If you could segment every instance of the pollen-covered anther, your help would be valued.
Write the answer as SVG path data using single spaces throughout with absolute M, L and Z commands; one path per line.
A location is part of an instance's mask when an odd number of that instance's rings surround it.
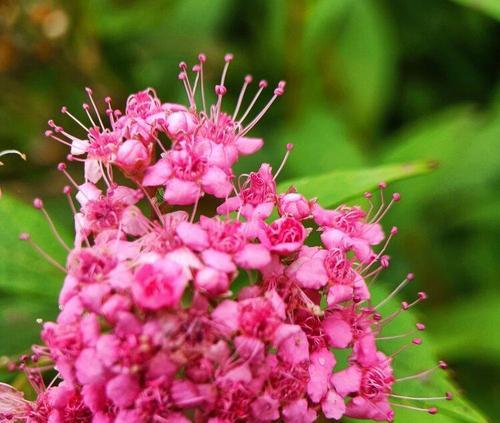
M 438 413 L 438 408 L 436 407 L 432 407 L 428 409 L 428 413 L 432 415 L 434 415 Z
M 43 202 L 40 198 L 36 198 L 33 200 L 33 204 L 34 208 L 38 209 L 42 209 L 43 207 Z
M 285 91 L 285 87 L 286 83 L 285 81 L 280 81 L 274 91 L 274 95 L 279 96 L 283 95 Z
M 23 241 L 26 241 L 30 239 L 30 234 L 27 232 L 21 232 L 19 235 L 19 239 Z
M 221 96 L 225 95 L 227 92 L 227 88 L 223 85 L 216 85 L 215 87 L 215 91 L 216 95 Z

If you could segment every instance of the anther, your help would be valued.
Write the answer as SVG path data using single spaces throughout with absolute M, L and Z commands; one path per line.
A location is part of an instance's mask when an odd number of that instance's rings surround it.
M 393 235 L 396 235 L 398 233 L 398 229 L 395 225 L 394 227 L 392 227 L 390 232 L 392 236 Z
M 30 234 L 26 232 L 21 232 L 19 235 L 19 239 L 23 241 L 28 241 L 30 238 Z
M 33 201 L 33 206 L 37 209 L 42 209 L 43 207 L 43 201 L 39 198 L 35 198 Z
M 57 169 L 60 171 L 64 171 L 68 168 L 67 167 L 66 163 L 62 162 L 61 162 L 57 165 Z
M 382 190 L 387 188 L 387 183 L 383 181 L 381 181 L 378 185 L 379 189 L 381 189 Z
M 393 193 L 393 197 L 392 195 L 393 200 L 397 202 L 398 201 L 400 201 L 401 197 L 400 193 Z
M 250 84 L 251 83 L 253 79 L 252 75 L 249 74 L 245 76 L 244 81 L 246 84 Z
M 229 53 L 224 56 L 224 61 L 226 62 L 230 62 L 232 61 L 234 57 L 233 54 Z
M 372 194 L 371 192 L 365 192 L 363 196 L 364 196 L 365 199 L 371 199 L 373 195 Z
M 201 63 L 205 63 L 206 61 L 206 55 L 202 53 L 201 52 L 198 56 L 198 59 Z
M 259 82 L 259 88 L 263 89 L 267 88 L 268 84 L 266 80 L 262 80 L 260 81 Z
M 222 96 L 226 94 L 227 92 L 227 90 L 225 86 L 223 85 L 216 85 L 215 89 L 215 93 L 219 96 Z

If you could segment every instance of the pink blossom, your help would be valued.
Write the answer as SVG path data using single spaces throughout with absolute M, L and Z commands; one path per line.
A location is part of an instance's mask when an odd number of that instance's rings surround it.
M 180 265 L 168 259 L 161 259 L 151 264 L 147 263 L 140 266 L 136 271 L 134 276 L 135 280 L 132 290 L 134 298 L 141 307 L 154 310 L 166 307 L 173 307 L 177 306 L 184 291 L 187 281 L 186 277 Z
M 284 217 L 274 221 L 269 225 L 262 223 L 259 233 L 259 238 L 262 244 L 271 251 L 281 255 L 285 255 L 300 250 L 307 235 L 307 231 L 301 223 L 295 219 L 290 217 Z

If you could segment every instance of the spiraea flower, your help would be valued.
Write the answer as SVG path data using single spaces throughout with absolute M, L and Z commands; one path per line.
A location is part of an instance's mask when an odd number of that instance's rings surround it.
M 200 53 L 191 78 L 187 64 L 181 62 L 179 78 L 187 91 L 187 106 L 162 102 L 151 88 L 129 96 L 124 112 L 114 108 L 110 98 L 105 98 L 105 118 L 100 114 L 91 89 L 86 89 L 90 103 L 82 105 L 88 121 L 84 123 L 64 107 L 61 112 L 83 129 L 80 135 L 73 135 L 51 120 L 46 135 L 70 147 L 68 162 L 57 166 L 67 177 L 70 184 L 63 188 L 75 217 L 75 243 L 70 247 L 62 241 L 40 198 L 33 201 L 69 255 L 65 266 L 52 259 L 26 234 L 20 235 L 66 274 L 59 298 L 60 312 L 55 322 L 44 322 L 41 334 L 43 343 L 15 364 L 26 373 L 38 396 L 31 402 L 13 388 L 0 384 L 0 421 L 63 423 L 179 423 L 193 421 L 202 423 L 261 422 L 309 423 L 324 417 L 337 420 L 343 416 L 392 422 L 395 406 L 434 413 L 436 409 L 407 405 L 413 398 L 394 393 L 396 382 L 420 376 L 396 377 L 392 367 L 399 351 L 422 342 L 416 337 L 400 350 L 386 356 L 378 347 L 385 325 L 427 296 L 423 293 L 384 319 L 379 310 L 414 277 L 410 273 L 385 300 L 373 305 L 368 283 L 390 264 L 385 248 L 398 229 L 393 228 L 386 237 L 379 221 L 400 196 L 394 193 L 390 203 L 367 211 L 356 205 L 326 209 L 315 199 L 308 199 L 294 188 L 280 194 L 275 182 L 293 146 L 289 143 L 283 162 L 275 173 L 269 163 L 238 179 L 232 169 L 239 158 L 261 149 L 264 140 L 248 135 L 276 99 L 284 93 L 285 82 L 279 82 L 262 110 L 252 111 L 267 82 L 261 81 L 254 97 L 243 107 L 252 78 L 246 75 L 234 113 L 224 112 L 225 80 L 232 55 L 226 55 L 221 78 L 215 87 L 215 102 L 209 106 L 204 77 L 205 56 Z M 198 212 L 207 196 L 218 206 L 212 216 Z M 83 175 L 75 181 L 66 168 L 72 163 L 82 163 Z M 348 364 L 337 363 L 338 350 L 350 351 Z M 310 233 L 319 232 L 320 245 L 312 245 Z M 43 375 L 52 369 L 57 375 L 50 381 Z

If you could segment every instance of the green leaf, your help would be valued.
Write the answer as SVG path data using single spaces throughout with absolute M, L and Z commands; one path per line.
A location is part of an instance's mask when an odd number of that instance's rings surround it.
M 452 0 L 462 5 L 475 9 L 484 13 L 489 16 L 498 20 L 500 20 L 500 2 L 497 0 Z
M 496 364 L 500 356 L 500 340 L 499 336 L 493 336 L 500 326 L 500 314 L 498 310 L 498 302 L 496 296 L 482 294 L 482 296 L 469 298 L 452 304 L 439 310 L 439 315 L 431 315 L 433 322 L 432 332 L 435 337 L 435 344 L 437 351 L 441 354 L 454 359 L 471 358 L 476 359 L 489 359 Z M 446 315 L 446 319 L 441 318 Z
M 453 392 L 453 401 L 434 401 L 412 402 L 390 399 L 394 402 L 427 408 L 433 406 L 438 406 L 439 413 L 432 417 L 425 413 L 398 408 L 394 408 L 396 413 L 395 422 L 450 423 L 464 422 L 475 423 L 486 423 L 487 419 L 464 398 L 459 389 L 449 378 L 449 371 L 438 370 L 424 379 L 420 379 L 395 383 L 393 389 L 394 393 L 405 396 L 424 397 L 442 396 L 446 392 Z M 396 378 L 415 374 L 435 366 L 439 360 L 435 354 L 433 339 L 424 332 L 419 332 L 418 337 L 422 338 L 423 342 L 421 346 L 413 346 L 395 357 L 393 365 Z M 412 331 L 419 320 L 414 312 L 410 310 L 402 313 L 384 328 L 381 336 L 390 336 L 405 333 Z M 405 339 L 377 341 L 380 348 L 387 354 L 392 353 L 409 341 L 409 337 Z M 376 282 L 371 288 L 374 305 L 387 296 L 388 289 L 380 282 Z M 399 308 L 399 299 L 393 299 L 381 308 L 384 315 L 388 315 Z M 443 320 L 451 325 L 449 318 Z
M 435 163 L 428 161 L 418 161 L 413 163 L 401 164 L 396 164 L 364 169 L 354 170 L 340 170 L 316 176 L 293 179 L 279 184 L 278 189 L 281 192 L 286 191 L 290 186 L 294 186 L 298 191 L 308 198 L 317 197 L 320 203 L 325 207 L 334 206 L 340 204 L 356 197 L 367 191 L 369 191 L 376 187 L 380 181 L 391 182 L 427 173 L 433 169 Z
M 28 296 L 14 295 L 16 296 L 3 296 L 0 299 L 0 337 L 8 342 L 2 342 L 0 349 L 0 355 L 13 355 L 28 351 L 33 343 L 40 342 L 40 332 L 41 326 L 37 323 L 37 319 L 48 320 L 53 320 L 57 314 L 57 296 L 52 300 L 31 298 Z
M 50 255 L 61 264 L 65 263 L 66 252 L 57 242 L 51 232 L 48 224 L 43 217 L 42 213 L 14 198 L 4 195 L 0 200 L 0 222 L 2 229 L 2 234 L 0 238 L 0 283 L 0 291 L 12 295 L 22 295 L 31 299 L 45 299 L 45 301 L 52 301 L 56 299 L 63 280 L 63 273 L 51 265 L 34 250 L 28 243 L 19 240 L 19 233 L 24 232 L 29 232 L 33 240 Z M 71 238 L 62 225 L 58 225 L 63 236 L 68 242 Z

